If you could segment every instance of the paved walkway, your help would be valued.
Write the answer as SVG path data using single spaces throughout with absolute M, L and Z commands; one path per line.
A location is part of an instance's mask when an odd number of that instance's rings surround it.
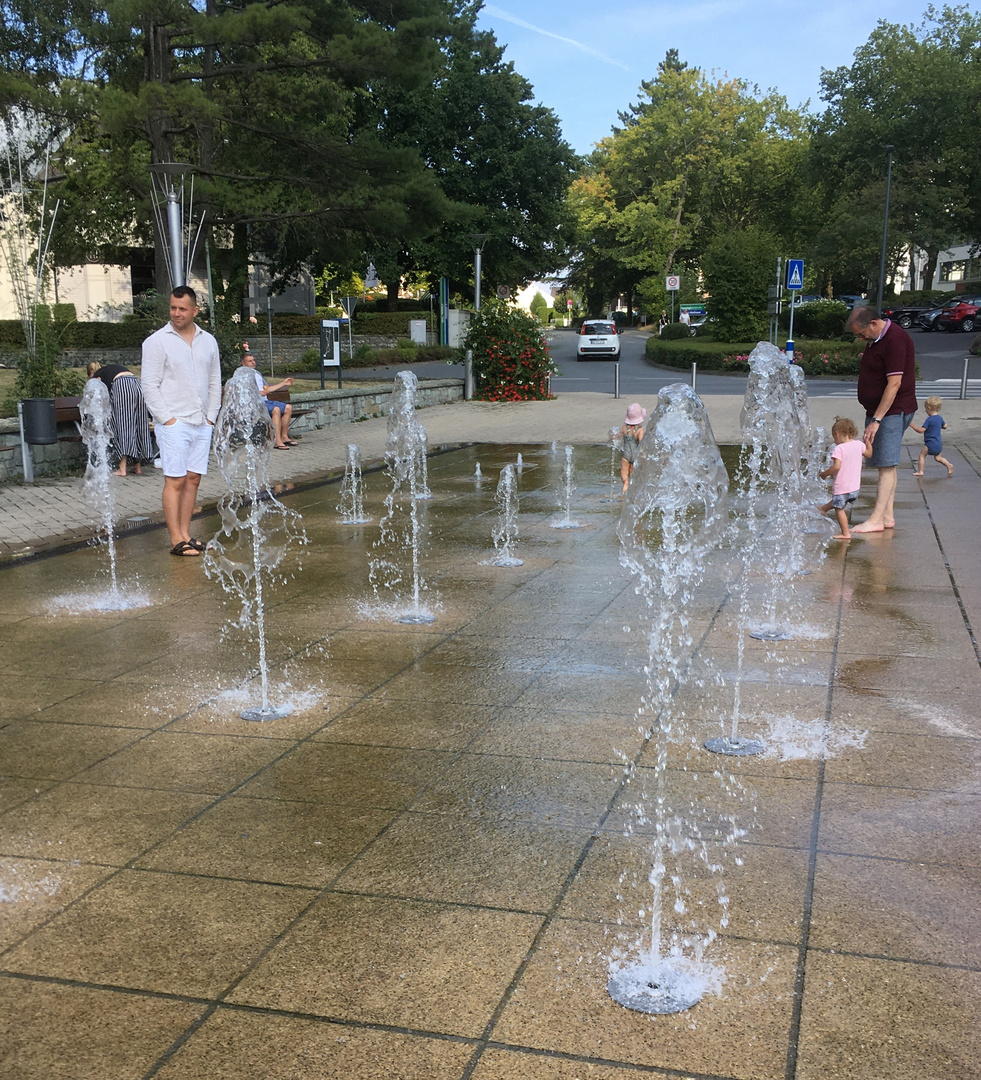
M 463 443 L 534 444 L 557 442 L 582 444 L 607 442 L 609 428 L 620 423 L 628 402 L 604 393 L 565 393 L 550 401 L 516 405 L 463 402 L 429 408 L 419 415 L 428 433 L 430 447 Z M 102 523 L 84 498 L 79 478 L 40 479 L 33 485 L 0 485 L 0 563 L 90 539 Z M 383 459 L 387 431 L 385 419 L 374 419 L 353 424 L 337 425 L 306 433 L 296 448 L 273 453 L 271 477 L 277 483 L 305 482 L 344 470 L 348 444 L 357 443 L 365 466 Z M 142 476 L 112 479 L 119 526 L 125 528 L 161 521 L 162 474 L 150 467 Z M 981 456 L 981 405 L 969 400 L 944 402 L 944 415 L 951 431 L 945 434 L 945 446 L 960 448 L 975 464 Z M 739 418 L 743 400 L 739 395 L 706 396 L 704 400 L 719 444 L 739 442 Z M 839 399 L 812 398 L 809 406 L 813 425 L 829 428 L 838 413 L 860 420 L 860 409 Z M 200 509 L 212 507 L 225 491 L 222 475 L 213 467 L 200 488 Z M 919 445 L 919 437 L 908 431 L 907 442 Z M 649 410 L 655 403 L 653 396 L 641 401 Z

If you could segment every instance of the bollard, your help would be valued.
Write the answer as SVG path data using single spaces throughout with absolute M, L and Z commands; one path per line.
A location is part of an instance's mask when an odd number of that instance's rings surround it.
M 959 398 L 962 400 L 966 400 L 967 396 L 968 374 L 970 360 L 970 356 L 964 358 L 964 364 Z
M 468 401 L 472 400 L 473 394 L 473 385 L 472 350 L 469 349 L 465 351 L 464 399 Z
M 696 385 L 697 363 L 692 361 L 691 370 L 691 389 L 695 391 Z
M 22 455 L 22 461 L 25 483 L 30 484 L 34 484 L 34 477 L 32 453 L 26 437 L 24 418 L 23 400 L 19 400 L 17 405 Z
M 615 399 L 620 399 L 620 364 L 618 360 L 615 364 Z

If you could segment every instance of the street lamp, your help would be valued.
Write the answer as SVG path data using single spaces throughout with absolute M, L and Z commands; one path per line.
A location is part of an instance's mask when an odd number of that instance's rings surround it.
M 482 248 L 490 234 L 484 233 L 472 233 L 468 235 L 474 245 L 475 259 L 475 312 L 479 312 L 481 295 L 481 276 Z M 471 400 L 473 395 L 472 351 L 468 349 L 465 353 L 465 383 L 464 392 L 465 400 Z
M 877 314 L 881 314 L 883 298 L 886 255 L 888 231 L 888 221 L 891 185 L 891 171 L 894 145 L 888 144 L 882 147 L 888 151 L 887 177 L 884 216 L 877 297 L 876 310 Z
M 170 272 L 172 289 L 186 284 L 203 227 L 205 214 L 202 213 L 192 241 L 191 234 L 191 216 L 193 205 L 193 172 L 190 164 L 172 162 L 159 162 L 150 164 L 153 210 L 159 236 L 168 246 L 168 268 Z M 192 174 L 185 200 L 184 176 L 187 172 Z M 185 255 L 185 228 L 187 242 Z M 209 294 L 209 306 L 213 299 Z

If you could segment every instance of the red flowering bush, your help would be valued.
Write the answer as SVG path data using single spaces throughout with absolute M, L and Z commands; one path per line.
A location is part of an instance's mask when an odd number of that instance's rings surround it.
M 794 364 L 798 365 L 809 378 L 824 375 L 835 376 L 857 376 L 860 358 L 852 352 L 842 351 L 806 353 L 797 349 L 794 354 Z M 748 354 L 729 354 L 722 358 L 722 370 L 736 372 L 749 372 Z
M 510 401 L 547 400 L 551 397 L 548 377 L 558 371 L 551 359 L 545 336 L 537 320 L 526 311 L 512 307 L 492 299 L 474 316 L 464 346 L 472 351 L 472 366 L 474 382 L 474 399 L 486 401 Z

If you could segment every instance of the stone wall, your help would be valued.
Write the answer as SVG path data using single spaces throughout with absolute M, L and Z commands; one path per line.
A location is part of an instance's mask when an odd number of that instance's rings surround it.
M 310 410 L 295 420 L 291 430 L 300 432 L 317 430 L 332 424 L 351 423 L 360 419 L 385 415 L 393 387 L 390 381 L 385 383 L 373 383 L 341 389 L 327 389 L 293 393 L 291 399 L 295 410 Z M 35 477 L 56 474 L 84 466 L 85 452 L 74 424 L 61 424 L 59 428 L 59 440 L 57 444 L 32 446 Z M 23 466 L 18 421 L 14 419 L 0 419 L 0 483 L 23 480 Z M 463 400 L 463 381 L 449 378 L 420 381 L 415 400 L 419 408 Z

